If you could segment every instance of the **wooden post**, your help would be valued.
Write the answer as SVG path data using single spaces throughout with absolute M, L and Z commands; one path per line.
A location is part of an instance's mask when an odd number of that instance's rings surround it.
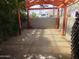
M 60 21 L 59 16 L 59 9 L 57 9 L 57 13 L 56 22 L 56 29 L 60 28 L 59 27 L 59 19 Z
M 21 34 L 22 30 L 21 24 L 20 13 L 20 8 L 18 8 L 18 24 L 19 30 L 19 34 Z
M 67 21 L 67 6 L 65 6 L 64 9 L 64 15 L 63 24 L 62 31 L 62 35 L 65 35 L 66 33 Z

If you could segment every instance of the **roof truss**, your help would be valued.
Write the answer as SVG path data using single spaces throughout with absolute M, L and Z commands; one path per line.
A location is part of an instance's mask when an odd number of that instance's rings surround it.
M 73 3 L 77 0 L 26 0 L 26 7 L 29 8 L 34 5 L 37 5 L 48 4 L 54 5 L 60 8 L 61 8 L 65 6 L 71 4 L 69 3 Z

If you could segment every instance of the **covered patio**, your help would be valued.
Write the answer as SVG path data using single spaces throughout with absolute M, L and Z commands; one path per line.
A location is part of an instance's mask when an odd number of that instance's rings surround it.
M 27 27 L 25 28 L 28 28 L 22 31 L 21 19 L 20 10 L 21 6 L 22 8 L 21 4 L 22 6 L 21 2 L 19 3 L 18 10 L 18 22 L 19 34 L 21 34 L 10 38 L 8 39 L 10 40 L 4 41 L 4 42 L 0 44 L 0 59 L 72 59 L 70 58 L 74 55 L 72 55 L 71 46 L 72 42 L 71 44 L 71 39 L 69 39 L 64 35 L 66 35 L 66 31 L 68 18 L 67 14 L 68 16 L 68 6 L 70 6 L 76 3 L 77 2 L 79 1 L 76 0 L 25 0 L 25 7 L 27 14 L 28 18 L 27 23 Z M 57 10 L 57 16 L 55 18 L 55 27 L 51 29 L 51 28 L 45 29 L 37 28 L 39 29 L 35 28 L 31 28 L 31 24 L 32 26 L 31 21 L 30 14 L 30 10 L 50 10 L 48 9 Z M 49 4 L 55 6 L 51 8 L 30 8 L 35 5 L 40 5 L 42 6 L 46 4 Z M 61 31 L 59 30 L 60 24 L 60 13 L 61 13 L 63 12 L 58 10 L 60 10 L 60 8 L 64 10 L 63 20 L 62 23 L 62 27 Z M 50 20 L 52 19 L 50 18 L 40 18 L 41 20 L 43 19 L 43 21 L 47 19 L 48 20 L 52 23 Z M 36 22 L 34 26 L 37 26 L 37 23 L 39 26 L 38 22 L 40 21 Z M 53 24 L 47 23 L 45 24 L 51 25 Z M 55 11 L 51 12 L 54 13 L 54 12 Z M 41 22 L 40 23 L 41 25 Z
M 59 13 L 60 13 L 59 9 L 61 8 L 64 9 L 64 15 L 63 20 L 62 24 L 63 22 L 62 27 L 62 35 L 65 35 L 66 33 L 67 24 L 68 16 L 67 18 L 68 8 L 67 7 L 71 5 L 74 5 L 72 4 L 79 2 L 76 0 L 26 0 L 26 4 L 25 4 L 28 17 L 28 25 L 27 25 L 29 29 L 30 27 L 30 22 L 31 22 L 29 13 L 31 9 L 32 10 L 39 10 L 52 9 L 57 9 L 58 10 L 57 12 L 56 23 L 55 21 L 56 24 L 55 26 L 57 30 L 60 26 L 59 23 L 60 25 L 60 18 Z M 46 4 L 54 5 L 56 7 L 50 8 L 31 8 L 31 6 L 38 5 L 43 5 Z M 19 4 L 18 15 L 18 21 L 19 25 L 18 23 L 19 29 L 20 34 L 22 29 L 21 26 L 20 15 L 20 11 L 21 3 Z M 62 11 L 61 10 L 61 12 L 62 12 Z

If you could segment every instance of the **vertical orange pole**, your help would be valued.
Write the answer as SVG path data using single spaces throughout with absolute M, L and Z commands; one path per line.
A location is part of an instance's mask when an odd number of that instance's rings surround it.
M 59 9 L 57 9 L 57 13 L 56 22 L 56 29 L 60 28 L 59 27 Z
M 58 9 L 58 27 L 56 28 L 59 28 L 59 24 L 60 20 L 59 15 L 59 7 Z
M 27 25 L 29 29 L 30 27 L 30 19 L 29 10 L 27 10 L 27 14 L 28 20 L 28 25 Z
M 25 6 L 27 9 L 26 8 L 28 20 L 27 23 L 27 28 L 30 28 L 30 19 L 29 8 L 29 1 L 28 0 L 24 0 L 26 1 Z
M 65 35 L 66 33 L 67 21 L 67 6 L 65 6 L 64 9 L 64 15 L 63 24 L 62 31 L 62 35 Z
M 20 8 L 18 8 L 18 24 L 19 30 L 19 34 L 21 34 L 22 29 L 21 24 L 20 13 Z

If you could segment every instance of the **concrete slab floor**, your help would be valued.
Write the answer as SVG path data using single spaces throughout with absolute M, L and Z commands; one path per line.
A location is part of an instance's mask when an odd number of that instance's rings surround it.
M 70 43 L 72 42 L 68 42 L 65 38 L 64 40 L 65 37 L 60 34 L 60 32 L 59 32 L 55 29 L 26 29 L 28 30 L 24 30 L 21 36 L 14 37 L 10 39 L 7 41 L 3 42 L 0 46 L 0 59 L 70 59 L 71 55 L 71 48 Z

